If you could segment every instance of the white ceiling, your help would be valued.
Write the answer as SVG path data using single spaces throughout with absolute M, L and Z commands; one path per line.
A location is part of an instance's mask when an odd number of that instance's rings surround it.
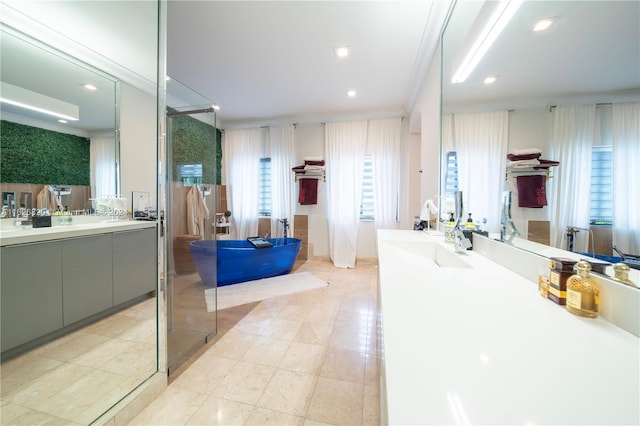
M 407 111 L 411 108 L 426 69 L 425 65 L 432 52 L 427 48 L 439 35 L 437 29 L 428 25 L 432 1 L 307 1 L 287 2 L 259 1 L 172 1 L 168 3 L 168 42 L 167 65 L 169 74 L 222 107 L 217 116 L 224 123 L 265 122 L 288 118 L 297 119 Z M 451 104 L 478 104 L 497 103 L 510 108 L 562 98 L 634 89 L 636 94 L 640 88 L 640 1 L 526 1 L 467 83 L 452 87 L 445 82 L 445 101 Z M 470 25 L 483 2 L 459 1 L 447 34 L 454 39 L 445 43 L 445 63 L 453 51 L 460 49 Z M 547 33 L 533 34 L 530 29 L 534 19 L 557 16 L 557 21 Z M 344 61 L 334 58 L 333 46 L 350 44 L 353 55 Z M 500 79 L 489 89 L 478 83 L 487 74 L 498 74 Z M 346 97 L 347 89 L 358 90 L 355 100 Z M 467 9 L 466 23 L 458 14 Z M 445 67 L 445 76 L 452 71 Z
M 222 107 L 217 116 L 223 123 L 341 115 L 404 113 L 411 105 L 416 88 L 421 84 L 427 62 L 421 56 L 431 57 L 439 35 L 437 31 L 426 31 L 432 7 L 432 1 L 414 1 L 187 1 L 169 1 L 168 6 L 168 39 L 167 66 L 169 75 Z M 340 60 L 334 56 L 334 46 L 347 44 L 351 49 L 350 57 Z M 357 91 L 356 98 L 347 98 L 346 93 L 350 88 Z

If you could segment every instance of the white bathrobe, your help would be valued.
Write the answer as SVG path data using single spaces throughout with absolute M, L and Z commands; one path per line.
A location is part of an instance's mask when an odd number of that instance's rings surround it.
M 205 220 L 209 218 L 209 211 L 205 203 L 204 197 L 196 185 L 194 184 L 189 191 L 186 198 L 187 208 L 186 218 L 187 224 L 187 234 L 200 235 L 204 237 L 205 231 Z
M 38 194 L 36 198 L 36 208 L 40 211 L 46 208 L 51 214 L 59 208 L 57 207 L 62 207 L 59 202 L 57 197 L 49 185 L 45 185 L 43 189 Z

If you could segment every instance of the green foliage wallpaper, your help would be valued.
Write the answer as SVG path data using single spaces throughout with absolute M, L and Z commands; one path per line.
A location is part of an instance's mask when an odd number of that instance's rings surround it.
M 222 159 L 221 138 L 221 131 L 208 124 L 201 121 L 185 115 L 172 117 L 171 127 L 172 149 L 173 177 L 174 181 L 179 179 L 178 166 L 184 164 L 202 164 L 203 171 L 202 182 L 208 184 L 221 184 L 221 163 Z
M 63 185 L 90 185 L 90 140 L 86 138 L 19 124 L 2 120 L 0 124 L 0 181 L 7 183 L 21 183 Z

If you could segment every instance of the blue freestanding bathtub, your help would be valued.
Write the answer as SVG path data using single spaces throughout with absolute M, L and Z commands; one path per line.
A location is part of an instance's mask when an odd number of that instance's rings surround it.
M 217 285 L 221 286 L 248 281 L 282 275 L 289 273 L 292 269 L 301 246 L 301 240 L 296 238 L 275 238 L 267 240 L 274 246 L 266 248 L 256 248 L 249 242 L 245 240 L 199 240 L 190 242 L 189 249 L 198 274 L 205 285 L 211 287 L 215 286 L 217 276 Z

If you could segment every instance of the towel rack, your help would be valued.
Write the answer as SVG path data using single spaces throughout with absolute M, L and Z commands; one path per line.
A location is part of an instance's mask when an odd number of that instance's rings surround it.
M 324 183 L 325 181 L 326 183 L 326 171 L 324 170 L 321 172 L 315 172 L 313 171 L 309 172 L 309 171 L 302 173 L 298 173 L 294 171 L 294 182 L 297 182 L 299 178 L 300 179 L 322 179 Z
M 550 164 L 548 165 L 540 165 L 529 167 L 513 167 L 507 166 L 505 173 L 505 179 L 512 177 L 522 176 L 537 175 L 546 175 L 547 179 L 553 178 L 553 174 L 550 168 L 558 165 L 554 164 Z

